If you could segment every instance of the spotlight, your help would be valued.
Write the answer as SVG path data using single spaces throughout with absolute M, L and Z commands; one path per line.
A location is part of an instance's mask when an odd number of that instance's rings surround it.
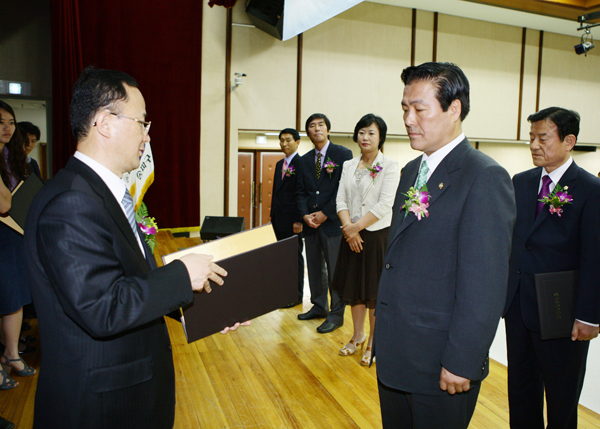
M 587 52 L 595 47 L 593 43 L 593 38 L 588 27 L 585 30 L 585 34 L 582 35 L 580 44 L 574 46 L 575 51 L 577 55 L 585 54 L 587 57 Z
M 595 47 L 595 45 L 591 42 L 581 42 L 583 43 L 574 46 L 575 51 L 577 55 L 585 54 L 587 57 L 587 52 Z

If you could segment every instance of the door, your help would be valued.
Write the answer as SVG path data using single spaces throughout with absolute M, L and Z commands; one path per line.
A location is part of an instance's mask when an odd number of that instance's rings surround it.
M 254 205 L 253 201 L 254 193 L 254 175 L 253 171 L 254 165 L 254 153 L 250 152 L 240 152 L 238 155 L 238 199 L 237 204 L 238 210 L 237 217 L 245 217 L 245 228 L 248 229 L 252 228 Z
M 284 158 L 284 154 L 277 151 L 248 151 L 244 152 L 238 152 L 238 212 L 237 216 L 245 218 L 246 229 L 266 224 L 270 222 L 270 214 L 274 180 L 274 175 L 276 163 L 280 160 Z
M 261 152 L 261 183 L 259 207 L 260 211 L 259 217 L 261 226 L 270 222 L 270 215 L 274 181 L 274 176 L 276 164 L 279 160 L 283 159 L 285 155 L 283 153 Z

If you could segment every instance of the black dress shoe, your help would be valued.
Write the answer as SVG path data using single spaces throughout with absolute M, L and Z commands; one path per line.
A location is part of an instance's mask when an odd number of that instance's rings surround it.
M 325 318 L 327 314 L 319 314 L 315 312 L 312 311 L 312 309 L 305 313 L 303 313 L 298 315 L 298 319 L 301 320 L 309 320 L 317 318 Z
M 302 301 L 297 301 L 295 302 L 294 302 L 283 307 L 281 308 L 285 309 L 292 308 L 298 305 L 302 304 Z
M 327 320 L 317 328 L 317 332 L 320 333 L 329 333 L 341 327 L 344 324 L 336 324 Z
M 18 354 L 23 355 L 33 353 L 36 349 L 36 347 L 29 345 L 27 345 L 23 350 L 19 350 Z
M 11 429 L 15 428 L 15 424 L 7 420 L 0 416 L 0 429 Z
M 25 344 L 26 345 L 31 343 L 37 340 L 37 338 L 30 335 L 29 335 L 24 338 L 20 338 L 19 341 L 21 344 Z

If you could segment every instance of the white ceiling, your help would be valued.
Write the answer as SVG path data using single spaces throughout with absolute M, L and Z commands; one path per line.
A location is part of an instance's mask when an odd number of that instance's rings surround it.
M 371 2 L 435 12 L 485 21 L 532 29 L 578 37 L 581 37 L 581 31 L 576 31 L 580 24 L 575 21 L 572 21 L 508 9 L 460 0 L 368 0 Z

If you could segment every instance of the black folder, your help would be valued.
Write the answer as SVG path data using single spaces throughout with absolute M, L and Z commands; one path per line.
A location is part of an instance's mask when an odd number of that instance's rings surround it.
M 257 317 L 285 306 L 297 300 L 297 264 L 298 242 L 297 235 L 289 238 L 220 260 L 216 263 L 228 272 L 223 287 L 211 282 L 212 293 L 194 293 L 194 303 L 184 308 L 181 320 L 189 343 L 221 331 L 226 327 Z
M 575 318 L 574 313 L 575 309 L 578 275 L 578 271 L 563 271 L 549 273 L 535 274 L 535 284 L 540 325 L 540 334 L 542 340 L 565 338 L 570 338 Z
M 43 187 L 43 182 L 34 174 L 32 174 L 18 185 L 12 193 L 11 206 L 7 214 L 18 225 L 18 229 L 14 224 L 5 221 L 5 223 L 22 234 L 23 232 L 28 211 L 35 196 L 39 190 Z

